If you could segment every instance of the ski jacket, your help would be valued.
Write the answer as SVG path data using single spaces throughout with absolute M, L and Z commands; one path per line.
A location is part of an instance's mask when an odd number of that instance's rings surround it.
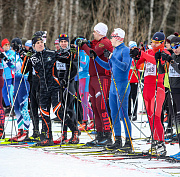
M 96 52 L 97 56 L 102 60 L 106 62 L 108 62 L 107 58 L 105 57 L 104 56 L 103 50 L 104 51 L 106 49 L 110 51 L 111 52 L 113 52 L 113 47 L 110 40 L 106 37 L 101 38 L 99 41 L 92 41 L 92 48 L 89 47 L 85 44 L 80 48 L 85 51 L 88 56 L 89 56 L 89 51 L 92 49 Z M 106 76 L 110 77 L 111 75 L 110 71 L 103 68 L 98 64 L 96 64 L 97 68 L 97 69 L 99 76 Z M 91 77 L 96 76 L 97 76 L 96 70 L 93 59 L 90 59 L 89 68 L 89 73 Z

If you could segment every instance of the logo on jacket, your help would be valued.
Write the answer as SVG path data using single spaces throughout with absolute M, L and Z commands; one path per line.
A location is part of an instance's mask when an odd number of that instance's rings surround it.
M 104 47 L 104 45 L 105 44 L 101 43 L 99 45 L 100 48 Z

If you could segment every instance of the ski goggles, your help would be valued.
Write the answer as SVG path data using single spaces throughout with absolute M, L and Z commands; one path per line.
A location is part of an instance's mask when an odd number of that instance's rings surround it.
M 68 35 L 66 34 L 60 34 L 59 36 L 60 38 L 64 37 L 68 37 Z
M 163 40 L 159 41 L 153 40 L 151 38 L 151 42 L 157 44 L 161 43 L 161 44 L 165 41 Z
M 180 43 L 172 43 L 171 46 L 172 49 L 178 49 L 178 48 L 180 45 Z

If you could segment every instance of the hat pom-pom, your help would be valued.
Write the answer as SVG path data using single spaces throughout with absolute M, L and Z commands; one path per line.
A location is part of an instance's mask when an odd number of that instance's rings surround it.
M 179 36 L 179 33 L 177 32 L 174 33 L 175 36 Z

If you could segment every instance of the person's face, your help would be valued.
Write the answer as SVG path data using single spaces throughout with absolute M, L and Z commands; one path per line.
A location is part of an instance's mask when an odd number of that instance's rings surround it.
M 94 30 L 93 33 L 95 41 L 96 40 L 100 40 L 102 37 L 102 35 L 101 35 L 97 32 Z
M 28 52 L 30 48 L 29 46 L 25 46 L 25 48 Z
M 168 50 L 171 49 L 170 43 L 166 42 L 166 47 Z
M 180 55 L 180 46 L 176 49 L 172 49 L 175 54 L 176 55 Z
M 3 46 L 4 51 L 8 51 L 10 49 L 10 45 L 11 44 L 7 43 Z
M 161 43 L 157 42 L 153 42 L 153 40 L 151 44 L 152 48 L 155 48 L 161 45 Z
M 42 40 L 38 41 L 37 41 L 34 47 L 37 52 L 40 52 L 44 50 L 44 44 Z
M 61 40 L 60 43 L 60 47 L 61 45 L 62 49 L 66 49 L 68 46 L 68 41 L 64 40 Z
M 59 44 L 55 44 L 55 46 L 56 50 L 60 50 L 60 45 Z
M 113 47 L 116 47 L 116 42 L 117 42 L 115 38 L 113 36 L 110 40 L 112 44 Z

